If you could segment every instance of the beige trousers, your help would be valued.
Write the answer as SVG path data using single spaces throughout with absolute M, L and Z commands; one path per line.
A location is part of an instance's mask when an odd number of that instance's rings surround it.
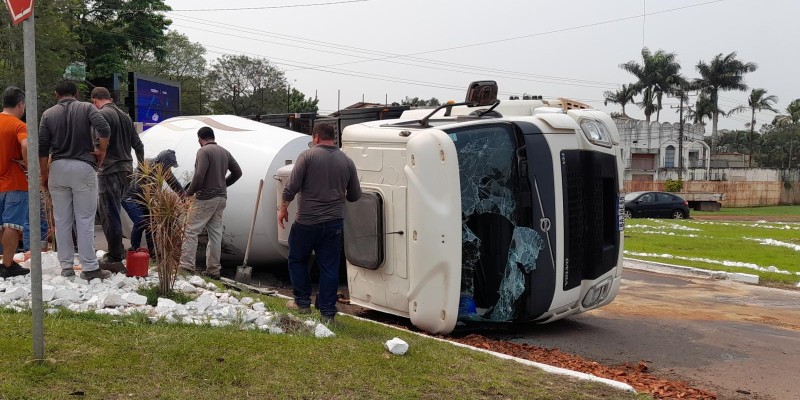
M 207 200 L 196 200 L 194 207 L 191 209 L 187 224 L 181 255 L 180 268 L 192 271 L 195 269 L 199 233 L 206 227 L 208 235 L 208 243 L 206 249 L 206 273 L 211 274 L 219 274 L 221 269 L 220 261 L 223 229 L 223 213 L 226 206 L 226 197 L 217 197 Z

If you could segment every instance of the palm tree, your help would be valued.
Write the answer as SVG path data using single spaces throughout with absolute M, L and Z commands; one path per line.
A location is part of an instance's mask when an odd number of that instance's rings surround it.
M 737 90 L 742 91 L 747 90 L 747 86 L 744 82 L 744 74 L 757 70 L 757 64 L 750 62 L 746 62 L 736 59 L 736 52 L 732 52 L 724 57 L 722 53 L 715 56 L 710 63 L 699 61 L 696 67 L 701 76 L 694 82 L 708 95 L 713 107 L 712 128 L 712 143 L 716 140 L 718 121 L 720 112 L 719 107 L 719 91 Z
M 660 112 L 662 108 L 662 99 L 664 94 L 673 94 L 679 91 L 683 91 L 688 87 L 688 83 L 680 74 L 681 65 L 676 60 L 676 53 L 666 53 L 662 50 L 658 50 L 654 56 L 656 60 L 656 84 L 655 91 L 657 107 L 656 110 L 657 116 L 656 121 L 660 121 Z
M 625 110 L 625 106 L 629 103 L 634 103 L 634 97 L 637 93 L 633 83 L 628 85 L 623 84 L 619 90 L 615 91 L 605 91 L 604 94 L 605 102 L 604 100 L 604 105 L 608 105 L 608 103 L 613 103 L 621 105 L 622 111 L 622 117 L 627 117 Z
M 751 121 L 749 124 L 750 132 L 748 140 L 750 152 L 750 158 L 747 166 L 751 166 L 754 150 L 753 144 L 754 136 L 754 130 L 756 125 L 755 112 L 767 110 L 777 113 L 778 112 L 773 106 L 777 103 L 778 99 L 776 95 L 767 95 L 767 90 L 759 88 L 752 90 L 748 100 L 748 105 L 734 108 L 731 112 L 742 112 L 748 109 L 751 111 Z
M 638 93 L 642 93 L 643 101 L 639 103 L 644 112 L 649 127 L 652 112 L 657 112 L 657 121 L 660 116 L 661 102 L 663 94 L 671 92 L 672 88 L 677 84 L 676 80 L 679 74 L 680 66 L 676 60 L 676 55 L 660 49 L 653 53 L 646 47 L 641 50 L 642 64 L 632 60 L 619 66 L 633 75 L 639 80 L 632 85 Z
M 790 125 L 797 125 L 800 120 L 800 99 L 796 99 L 787 106 L 786 110 L 787 114 L 782 114 L 775 117 L 772 123 L 777 126 L 781 127 Z
M 713 112 L 714 108 L 707 94 L 701 93 L 696 102 L 695 103 L 694 107 L 690 107 L 686 117 L 694 122 L 692 123 L 704 125 L 704 119 L 708 118 L 709 119 L 713 119 Z M 725 113 L 720 111 L 721 115 L 725 115 Z

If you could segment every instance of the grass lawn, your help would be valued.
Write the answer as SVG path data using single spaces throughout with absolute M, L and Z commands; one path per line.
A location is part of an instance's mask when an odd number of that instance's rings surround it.
M 796 205 L 790 206 L 776 206 L 758 207 L 736 208 L 722 208 L 720 211 L 712 212 L 691 211 L 691 216 L 724 216 L 728 215 L 733 216 L 800 216 L 800 206 Z
M 498 398 L 534 399 L 627 399 L 648 397 L 618 391 L 609 387 L 545 373 L 537 369 L 373 324 L 340 316 L 331 328 L 338 337 L 319 340 L 308 334 L 274 335 L 256 331 L 244 331 L 231 327 L 217 328 L 150 323 L 143 317 L 117 317 L 64 312 L 45 317 L 47 363 L 41 364 L 27 362 L 31 357 L 30 314 L 0 310 L 0 399 L 61 399 L 65 398 L 110 399 L 263 399 L 272 398 L 379 399 L 386 398 L 409 399 Z M 393 356 L 382 347 L 385 341 L 396 336 L 408 342 L 411 350 L 404 356 Z M 282 299 L 262 298 L 274 310 L 285 310 Z M 68 395 L 83 391 L 84 397 Z
M 742 221 L 734 222 L 716 221 L 680 220 L 630 219 L 626 221 L 624 248 L 628 257 L 715 270 L 750 273 L 759 275 L 763 283 L 794 284 L 800 280 L 800 253 L 795 246 L 800 246 L 800 223 L 765 223 Z M 747 263 L 766 268 L 773 266 L 790 274 L 758 271 L 735 265 L 739 263 Z M 753 239 L 774 239 L 773 245 L 767 245 Z M 656 255 L 671 255 L 675 258 L 654 256 Z M 647 257 L 637 253 L 651 254 Z M 724 262 L 729 265 L 719 265 Z

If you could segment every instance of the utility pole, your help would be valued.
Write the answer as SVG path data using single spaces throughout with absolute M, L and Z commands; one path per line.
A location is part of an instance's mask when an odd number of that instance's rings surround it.
M 40 362 L 44 360 L 44 339 L 41 255 L 41 237 L 40 233 L 41 219 L 40 211 L 41 207 L 40 178 L 38 130 L 38 92 L 36 76 L 35 37 L 35 27 L 32 9 L 31 16 L 23 22 L 24 62 L 24 71 L 26 90 L 25 102 L 26 106 L 26 120 L 28 139 L 28 167 L 29 197 L 28 201 L 29 209 L 29 224 L 31 232 L 36 232 L 35 238 L 31 235 L 30 241 L 31 265 L 31 290 L 32 330 L 34 359 Z M 33 7 L 32 0 L 29 6 Z
M 684 166 L 683 159 L 684 125 L 685 125 L 684 116 L 684 102 L 687 102 L 689 94 L 684 86 L 679 86 L 675 93 L 679 98 L 679 126 L 678 149 L 678 179 L 682 181 L 683 175 L 683 170 Z
M 679 131 L 679 137 L 678 142 L 679 146 L 678 153 L 679 160 L 678 167 L 678 180 L 682 182 L 683 170 L 683 147 L 684 127 L 683 110 L 684 98 L 685 98 L 683 90 L 681 90 L 680 95 L 680 99 L 679 120 L 680 124 Z

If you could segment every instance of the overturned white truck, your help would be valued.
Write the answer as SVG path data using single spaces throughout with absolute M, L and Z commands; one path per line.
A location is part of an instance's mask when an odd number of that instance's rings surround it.
M 609 115 L 568 99 L 496 101 L 497 86 L 492 81 L 472 83 L 466 102 L 446 105 L 436 110 L 411 110 L 400 119 L 361 123 L 344 128 L 340 147 L 355 161 L 364 194 L 362 199 L 346 208 L 344 244 L 350 302 L 365 307 L 410 318 L 414 325 L 431 333 L 450 333 L 459 320 L 507 322 L 548 322 L 610 303 L 619 289 L 622 269 L 623 228 L 619 136 Z M 214 127 L 220 144 L 227 147 L 244 167 L 243 181 L 231 187 L 225 219 L 225 244 L 231 255 L 241 254 L 248 230 L 259 179 L 266 179 L 258 227 L 251 252 L 252 262 L 281 261 L 286 254 L 285 235 L 274 221 L 278 195 L 296 157 L 308 145 L 308 136 L 229 116 L 185 118 L 165 121 L 174 125 L 168 131 L 157 125 L 142 137 L 149 154 L 176 147 L 182 169 L 191 170 L 197 145 L 195 131 L 206 123 Z M 177 136 L 176 125 L 188 130 Z

